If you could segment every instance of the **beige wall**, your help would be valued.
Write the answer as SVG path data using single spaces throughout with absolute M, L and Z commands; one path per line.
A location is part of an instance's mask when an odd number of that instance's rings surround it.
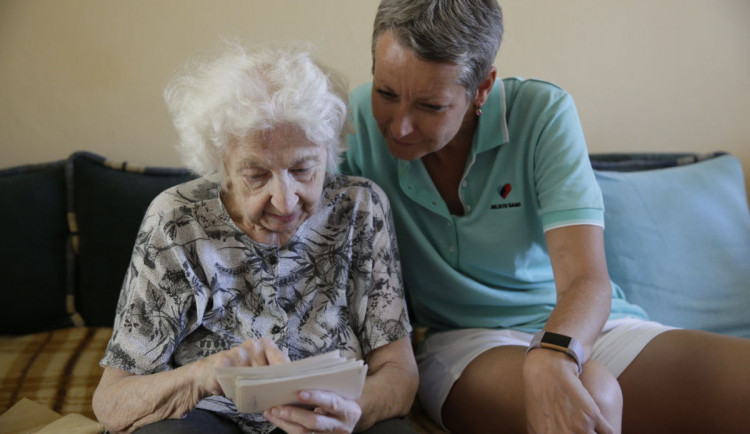
M 175 137 L 160 94 L 170 72 L 192 53 L 213 44 L 218 38 L 236 36 L 252 40 L 309 40 L 317 45 L 320 58 L 348 75 L 352 86 L 370 79 L 369 31 L 378 0 L 0 0 L 0 167 L 65 158 L 73 150 L 90 150 L 114 159 L 145 165 L 180 165 L 172 147 Z M 750 0 L 654 0 L 606 1 L 598 0 L 553 1 L 501 0 L 506 16 L 506 37 L 498 60 L 499 74 L 541 78 L 558 83 L 575 96 L 591 152 L 670 151 L 729 151 L 742 160 L 746 174 L 750 173 Z

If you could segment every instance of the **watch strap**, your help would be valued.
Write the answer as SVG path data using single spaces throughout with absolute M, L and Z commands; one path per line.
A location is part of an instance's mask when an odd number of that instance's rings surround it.
M 534 335 L 527 349 L 527 353 L 531 350 L 537 348 L 545 348 L 566 353 L 577 362 L 578 369 L 579 376 L 582 371 L 582 363 L 584 356 L 583 348 L 580 342 L 574 338 L 564 335 L 542 330 Z

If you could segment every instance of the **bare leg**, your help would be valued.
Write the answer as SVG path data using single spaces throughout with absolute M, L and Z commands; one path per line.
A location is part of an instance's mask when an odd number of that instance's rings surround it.
M 750 432 L 748 417 L 750 410 L 750 340 L 690 330 L 674 330 L 662 334 L 653 339 L 618 379 L 624 395 L 623 430 L 627 433 L 729 433 Z
M 453 433 L 526 433 L 526 414 L 525 416 L 523 382 L 521 373 L 526 348 L 517 346 L 502 346 L 486 351 L 471 362 L 454 385 L 445 402 L 442 412 L 444 423 Z M 622 414 L 622 397 L 616 380 L 604 367 L 596 362 L 592 361 L 585 365 L 581 380 L 613 427 L 618 433 Z

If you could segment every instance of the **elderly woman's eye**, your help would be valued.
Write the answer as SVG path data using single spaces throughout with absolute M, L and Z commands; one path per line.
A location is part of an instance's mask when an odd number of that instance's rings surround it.
M 296 168 L 292 169 L 292 173 L 295 177 L 304 179 L 309 177 L 311 176 L 313 172 L 313 168 L 311 167 L 299 167 L 301 168 Z
M 255 173 L 253 174 L 249 174 L 244 176 L 245 179 L 248 184 L 253 185 L 257 185 L 264 182 L 267 178 L 267 175 L 263 173 Z

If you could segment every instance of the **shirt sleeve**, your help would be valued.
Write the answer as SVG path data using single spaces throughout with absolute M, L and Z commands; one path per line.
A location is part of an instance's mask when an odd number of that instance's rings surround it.
M 363 246 L 362 239 L 369 239 L 367 248 L 359 250 L 358 257 L 353 260 L 355 269 L 362 271 L 363 259 L 368 258 L 365 267 L 371 271 L 359 275 L 358 285 L 363 297 L 361 316 L 357 323 L 361 324 L 361 339 L 364 355 L 381 346 L 408 336 L 411 330 L 404 293 L 399 254 L 396 242 L 395 231 L 388 201 L 385 195 L 379 187 L 368 181 L 372 188 L 372 208 L 365 226 L 371 228 L 365 233 L 361 233 L 360 238 L 353 241 Z
M 164 212 L 165 197 L 163 193 L 154 202 L 145 216 L 138 233 L 136 243 L 123 285 L 118 303 L 113 334 L 100 365 L 115 367 L 136 374 L 148 374 L 171 369 L 170 358 L 188 326 L 188 314 L 193 301 L 191 284 L 182 265 L 192 263 L 168 229 L 181 225 L 179 220 L 185 217 L 177 210 Z
M 595 178 L 588 156 L 588 151 L 578 114 L 572 97 L 560 89 L 550 97 L 547 108 L 540 117 L 539 134 L 535 154 L 535 182 L 542 224 L 545 231 L 559 227 L 580 224 L 590 224 L 603 226 L 603 203 L 600 190 Z

